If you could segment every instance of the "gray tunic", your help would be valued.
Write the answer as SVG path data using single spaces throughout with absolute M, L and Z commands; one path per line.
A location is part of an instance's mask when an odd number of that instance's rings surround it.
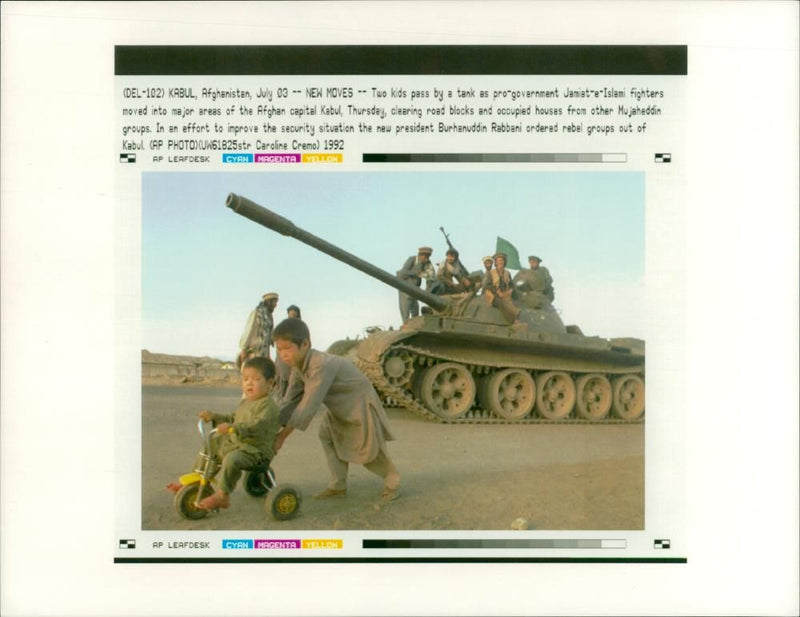
M 433 265 L 428 261 L 424 264 L 420 261 L 418 256 L 410 256 L 404 263 L 401 269 L 396 272 L 398 277 L 415 285 L 420 287 L 422 277 L 427 280 L 426 287 L 429 287 L 435 276 Z M 404 323 L 411 318 L 419 315 L 419 302 L 415 299 L 399 290 L 399 306 L 402 320 Z
M 350 362 L 343 358 L 310 349 L 301 370 L 293 369 L 285 396 L 280 405 L 281 421 L 288 426 L 304 431 L 321 407 L 325 405 L 326 411 L 322 421 L 329 427 L 336 453 L 340 460 L 361 464 L 371 462 L 384 447 L 386 441 L 395 439 L 390 431 L 387 417 L 377 394 L 369 380 Z

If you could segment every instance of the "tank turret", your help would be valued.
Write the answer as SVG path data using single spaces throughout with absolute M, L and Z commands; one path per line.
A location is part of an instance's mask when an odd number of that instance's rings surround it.
M 294 225 L 291 221 L 241 196 L 230 193 L 225 205 L 244 217 L 315 248 L 428 305 L 432 310 L 408 321 L 400 330 L 374 331 L 355 348 L 354 360 L 385 400 L 431 420 L 442 422 L 494 423 L 499 422 L 533 423 L 538 422 L 637 422 L 643 419 L 645 404 L 644 381 L 644 340 L 632 338 L 607 339 L 583 335 L 577 326 L 565 326 L 549 300 L 540 294 L 518 299 L 519 313 L 516 323 L 510 324 L 500 311 L 472 292 L 444 296 L 432 294 Z

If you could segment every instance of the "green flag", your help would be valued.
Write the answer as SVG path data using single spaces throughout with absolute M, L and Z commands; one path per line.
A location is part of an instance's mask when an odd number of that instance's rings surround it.
M 519 254 L 516 248 L 508 241 L 498 236 L 496 243 L 496 252 L 501 252 L 506 254 L 508 258 L 507 259 L 506 268 L 518 270 L 522 268 L 519 259 Z

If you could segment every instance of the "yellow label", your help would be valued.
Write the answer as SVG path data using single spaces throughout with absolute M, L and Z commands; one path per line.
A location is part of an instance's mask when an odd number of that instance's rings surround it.
M 302 163 L 343 163 L 343 153 L 327 152 L 329 153 L 302 153 Z
M 340 539 L 304 539 L 302 542 L 302 549 L 343 549 L 343 541 Z

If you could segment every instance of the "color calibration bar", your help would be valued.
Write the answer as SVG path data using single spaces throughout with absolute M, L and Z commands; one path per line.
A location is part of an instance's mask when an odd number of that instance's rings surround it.
M 519 548 L 528 549 L 532 548 L 539 549 L 626 549 L 626 539 L 494 539 L 488 540 L 450 539 L 363 539 L 361 548 L 368 549 L 510 549 Z
M 367 163 L 627 163 L 627 153 L 362 153 L 362 162 Z

